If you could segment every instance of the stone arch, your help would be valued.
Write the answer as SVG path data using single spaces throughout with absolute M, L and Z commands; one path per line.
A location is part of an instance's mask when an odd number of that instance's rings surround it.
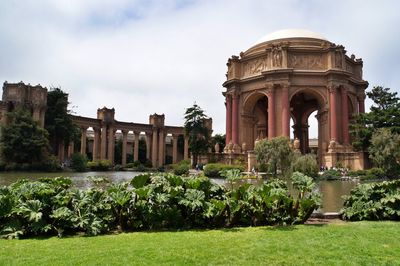
M 317 111 L 317 116 L 322 113 L 325 108 L 327 102 L 326 97 L 326 93 L 320 90 L 312 88 L 307 87 L 303 88 L 298 88 L 292 91 L 289 98 L 289 103 L 291 110 L 291 116 L 294 122 L 293 127 L 293 133 L 294 137 L 299 139 L 300 143 L 300 150 L 303 154 L 310 152 L 309 143 L 309 117 L 313 112 Z M 318 133 L 319 137 L 318 146 L 319 151 L 322 141 L 322 137 L 320 134 L 322 126 L 318 117 Z
M 255 105 L 260 98 L 264 97 L 264 96 L 268 98 L 267 93 L 263 91 L 257 90 L 256 90 L 245 97 L 243 101 L 243 109 L 244 113 L 250 113 L 252 112 Z

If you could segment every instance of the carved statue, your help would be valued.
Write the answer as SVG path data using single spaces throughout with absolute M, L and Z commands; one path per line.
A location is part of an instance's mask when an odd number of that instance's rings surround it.
M 335 68 L 342 68 L 342 53 L 340 51 L 336 51 L 335 54 Z
M 298 138 L 296 137 L 294 140 L 293 144 L 293 148 L 296 150 L 300 150 L 300 142 Z
M 283 48 L 275 46 L 277 47 L 273 47 L 272 49 L 273 65 L 276 67 L 281 67 L 282 65 L 282 49 Z

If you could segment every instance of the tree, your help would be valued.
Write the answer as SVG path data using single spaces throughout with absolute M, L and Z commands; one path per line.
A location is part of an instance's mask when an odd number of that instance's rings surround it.
M 397 177 L 400 173 L 400 135 L 396 133 L 392 133 L 389 128 L 382 128 L 375 131 L 372 136 L 371 140 L 371 144 L 368 150 L 369 152 L 369 156 L 377 167 L 379 167 L 383 169 L 388 177 Z
M 10 125 L 2 127 L 1 142 L 2 157 L 5 162 L 11 162 L 21 164 L 25 163 L 30 164 L 37 162 L 42 162 L 47 159 L 49 146 L 48 137 L 48 132 L 37 124 L 37 122 L 33 121 L 31 114 L 23 108 L 19 108 L 12 112 L 7 114 L 13 122 Z
M 258 162 L 263 164 L 267 164 L 269 171 L 273 173 L 274 176 L 277 176 L 277 171 L 280 170 L 285 175 L 290 169 L 290 164 L 292 160 L 293 155 L 293 151 L 289 144 L 289 138 L 281 136 L 282 137 L 278 137 L 268 140 L 266 139 L 262 140 L 256 144 L 255 151 L 256 157 Z
M 58 145 L 63 142 L 66 146 L 72 141 L 76 140 L 80 134 L 78 128 L 74 125 L 70 113 L 72 112 L 68 108 L 68 94 L 64 92 L 58 88 L 51 88 L 47 95 L 47 109 L 45 117 L 45 128 L 49 133 L 49 138 L 50 144 L 54 152 L 58 150 Z
M 315 154 L 304 154 L 306 155 L 293 156 L 295 157 L 292 164 L 292 172 L 299 172 L 305 175 L 315 178 L 318 176 L 318 172 L 319 170 L 318 165 Z
M 197 163 L 199 154 L 206 154 L 210 145 L 210 130 L 206 127 L 205 122 L 207 118 L 202 109 L 196 103 L 191 107 L 186 109 L 185 115 L 184 117 L 185 121 L 184 126 L 185 134 L 189 139 L 189 149 L 193 157 L 193 168 Z
M 394 133 L 400 134 L 400 99 L 397 95 L 397 92 L 390 92 L 390 88 L 384 88 L 380 86 L 375 86 L 371 92 L 367 92 L 367 96 L 374 101 L 369 113 L 360 114 L 356 117 L 354 122 L 350 126 L 350 132 L 352 136 L 353 146 L 356 150 L 362 150 L 366 151 L 371 143 L 372 136 L 375 130 L 381 128 L 389 128 Z

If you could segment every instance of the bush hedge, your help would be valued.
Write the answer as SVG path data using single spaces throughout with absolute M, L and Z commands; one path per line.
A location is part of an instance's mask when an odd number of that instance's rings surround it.
M 111 161 L 107 160 L 95 160 L 87 163 L 87 167 L 91 170 L 98 171 L 107 171 L 111 169 L 112 168 L 112 164 Z
M 221 173 L 222 171 L 227 170 L 234 169 L 238 169 L 242 172 L 245 171 L 245 167 L 242 165 L 230 165 L 218 163 L 214 163 L 210 164 L 206 164 L 204 167 L 204 175 L 208 177 L 217 178 L 222 178 Z
M 365 220 L 400 220 L 400 180 L 395 180 L 393 181 L 385 181 L 377 183 L 369 183 L 361 184 L 352 190 L 350 195 L 345 198 L 344 207 L 341 211 L 341 219 L 354 221 Z
M 114 184 L 105 183 L 85 190 L 71 188 L 71 180 L 67 178 L 49 178 L 38 181 L 20 181 L 11 185 L 0 188 L 0 236 L 7 238 L 13 238 L 46 235 L 55 235 L 62 236 L 82 232 L 88 235 L 96 235 L 113 230 L 139 230 L 173 228 L 215 228 L 237 226 L 250 226 L 303 223 L 318 206 L 318 196 L 309 190 L 304 189 L 304 184 L 310 181 L 303 178 L 297 178 L 297 182 L 300 196 L 296 198 L 291 195 L 283 181 L 272 181 L 256 187 L 250 184 L 240 184 L 231 190 L 215 183 L 205 177 L 185 178 L 171 174 L 158 175 L 142 174 L 134 178 L 129 182 Z

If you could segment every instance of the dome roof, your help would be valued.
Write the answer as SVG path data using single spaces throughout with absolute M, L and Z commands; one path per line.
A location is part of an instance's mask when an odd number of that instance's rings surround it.
M 319 34 L 305 29 L 283 29 L 285 30 L 281 30 L 273 32 L 265 36 L 257 41 L 254 45 L 260 44 L 266 42 L 274 40 L 282 39 L 297 38 L 307 38 L 318 39 L 328 41 L 326 38 Z

